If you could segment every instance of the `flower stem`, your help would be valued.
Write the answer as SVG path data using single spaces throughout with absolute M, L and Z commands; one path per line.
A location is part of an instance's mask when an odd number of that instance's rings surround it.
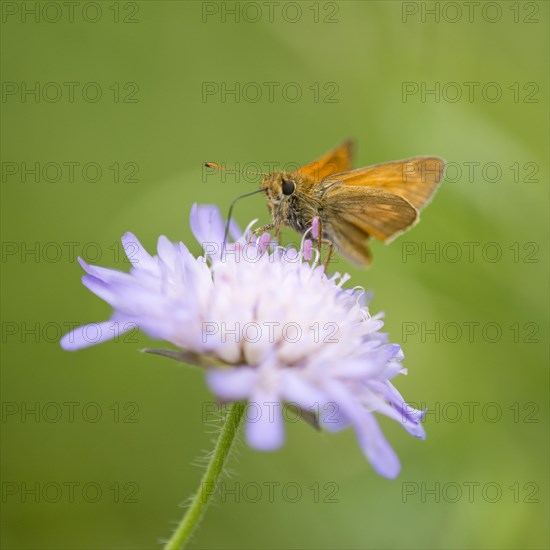
M 211 457 L 198 489 L 178 526 L 169 541 L 164 545 L 164 550 L 176 550 L 184 547 L 189 540 L 193 532 L 200 522 L 210 501 L 211 496 L 215 492 L 217 481 L 222 474 L 224 465 L 229 455 L 245 409 L 245 402 L 235 402 L 230 408 L 220 433 Z

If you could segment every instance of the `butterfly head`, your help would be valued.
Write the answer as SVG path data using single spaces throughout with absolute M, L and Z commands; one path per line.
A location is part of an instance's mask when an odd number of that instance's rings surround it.
M 262 189 L 266 194 L 267 200 L 274 202 L 279 203 L 289 199 L 295 192 L 299 183 L 295 175 L 288 172 L 275 172 L 263 178 L 262 185 Z

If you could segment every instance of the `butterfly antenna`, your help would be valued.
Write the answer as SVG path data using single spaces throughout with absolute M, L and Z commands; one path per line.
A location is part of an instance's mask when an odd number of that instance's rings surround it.
M 233 200 L 231 204 L 229 209 L 225 228 L 224 237 L 222 245 L 222 252 L 221 254 L 223 259 L 225 251 L 226 243 L 228 238 L 229 230 L 231 219 L 233 209 L 235 205 L 240 199 L 253 195 L 260 193 L 264 191 L 264 189 L 258 189 L 258 190 L 242 195 Z
M 209 168 L 213 168 L 226 171 L 226 172 L 239 173 L 247 174 L 264 176 L 268 176 L 269 174 L 264 173 L 254 172 L 242 170 L 229 169 L 216 163 L 206 162 L 204 166 Z

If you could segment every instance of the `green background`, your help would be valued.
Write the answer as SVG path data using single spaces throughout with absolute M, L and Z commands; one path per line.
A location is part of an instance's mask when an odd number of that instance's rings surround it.
M 462 18 L 442 1 L 439 21 L 420 11 L 435 3 L 370 2 L 300 2 L 301 14 L 295 23 L 296 9 L 281 1 L 272 14 L 264 4 L 249 5 L 238 23 L 220 4 L 180 1 L 102 2 L 100 16 L 77 5 L 73 23 L 66 11 L 57 23 L 55 7 L 37 22 L 19 4 L 3 2 L 2 79 L 20 91 L 2 98 L 2 543 L 4 548 L 156 548 L 169 535 L 182 510 L 179 507 L 198 485 L 203 455 L 210 447 L 218 422 L 203 422 L 203 404 L 212 401 L 201 372 L 136 350 L 150 343 L 142 334 L 74 353 L 63 352 L 57 342 L 67 324 L 107 320 L 111 309 L 80 285 L 81 269 L 69 251 L 125 271 L 118 238 L 129 229 L 153 251 L 159 234 L 199 249 L 189 232 L 188 213 L 193 202 L 215 203 L 225 212 L 233 197 L 256 188 L 253 179 L 204 175 L 204 160 L 228 163 L 307 163 L 349 136 L 358 141 L 355 167 L 420 154 L 444 156 L 454 166 L 419 225 L 388 247 L 373 244 L 375 260 L 368 272 L 340 260 L 332 268 L 350 271 L 353 283 L 375 291 L 372 309 L 385 311 L 391 340 L 403 344 L 409 375 L 395 382 L 408 400 L 431 409 L 425 422 L 428 437 L 424 443 L 408 436 L 396 423 L 381 418 L 382 427 L 404 465 L 395 481 L 378 477 L 361 454 L 352 432 L 318 434 L 304 423 L 288 424 L 286 446 L 266 455 L 241 444 L 225 486 L 240 495 L 228 494 L 210 509 L 191 548 L 544 548 L 548 546 L 548 2 L 494 2 L 490 12 L 476 6 L 472 21 L 462 3 Z M 219 93 L 203 97 L 203 84 L 232 87 L 256 82 L 265 93 L 256 102 Z M 23 181 L 20 164 L 78 162 L 73 182 L 66 168 L 57 182 L 54 171 Z M 235 218 L 245 226 L 254 216 L 267 223 L 268 215 L 261 195 L 239 203 Z M 58 83 L 64 93 L 58 102 L 20 93 L 22 83 L 48 82 Z M 403 81 L 432 88 L 439 83 L 441 94 L 402 96 Z M 99 102 L 84 101 L 81 91 L 89 81 L 102 88 Z M 280 92 L 291 81 L 303 92 L 300 101 L 292 102 Z M 97 182 L 82 174 L 82 164 L 97 163 L 103 171 Z M 63 82 L 78 82 L 73 103 Z M 277 82 L 272 103 L 263 82 Z M 479 83 L 470 101 L 465 82 Z M 47 492 L 36 497 L 23 491 L 36 487 Z M 114 163 L 120 163 L 120 181 L 114 181 Z M 420 254 L 439 245 L 439 256 Z M 292 503 L 296 483 L 303 495 Z M 502 98 L 492 102 L 496 82 Z M 277 483 L 271 500 L 267 483 Z M 463 96 L 454 102 L 458 82 Z M 248 86 L 249 99 L 254 99 L 254 84 Z M 56 83 L 45 88 L 55 97 Z

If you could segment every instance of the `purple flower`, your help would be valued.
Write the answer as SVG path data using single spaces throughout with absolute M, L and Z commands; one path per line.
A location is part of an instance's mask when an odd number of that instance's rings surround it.
M 172 243 L 162 236 L 158 239 L 157 256 L 150 256 L 131 233 L 124 234 L 122 243 L 133 265 L 129 273 L 93 266 L 79 260 L 86 273 L 83 278 L 84 285 L 114 308 L 110 322 L 79 327 L 62 338 L 61 345 L 65 350 L 75 350 L 112 338 L 115 333 L 108 328 L 114 322 L 124 331 L 136 326 L 151 337 L 171 342 L 179 351 L 154 351 L 204 368 L 209 386 L 218 399 L 224 402 L 246 400 L 255 411 L 247 415 L 246 435 L 248 443 L 257 450 L 277 449 L 284 441 L 282 405 L 291 403 L 311 421 L 332 432 L 352 426 L 364 453 L 379 474 L 391 478 L 399 474 L 400 462 L 380 430 L 373 412 L 383 414 L 401 423 L 408 432 L 418 438 L 426 437 L 421 422 L 423 413 L 407 405 L 390 380 L 406 372 L 401 365 L 403 355 L 399 345 L 388 343 L 380 316 L 370 316 L 363 288 L 343 289 L 350 275 L 326 275 L 309 240 L 305 239 L 300 250 L 272 246 L 268 233 L 256 238 L 248 229 L 243 235 L 234 224 L 229 231 L 235 240 L 224 247 L 224 222 L 216 207 L 194 205 L 191 212 L 191 229 L 204 250 L 204 256 L 195 258 L 183 243 Z M 90 330 L 100 335 L 92 339 L 88 335 Z

